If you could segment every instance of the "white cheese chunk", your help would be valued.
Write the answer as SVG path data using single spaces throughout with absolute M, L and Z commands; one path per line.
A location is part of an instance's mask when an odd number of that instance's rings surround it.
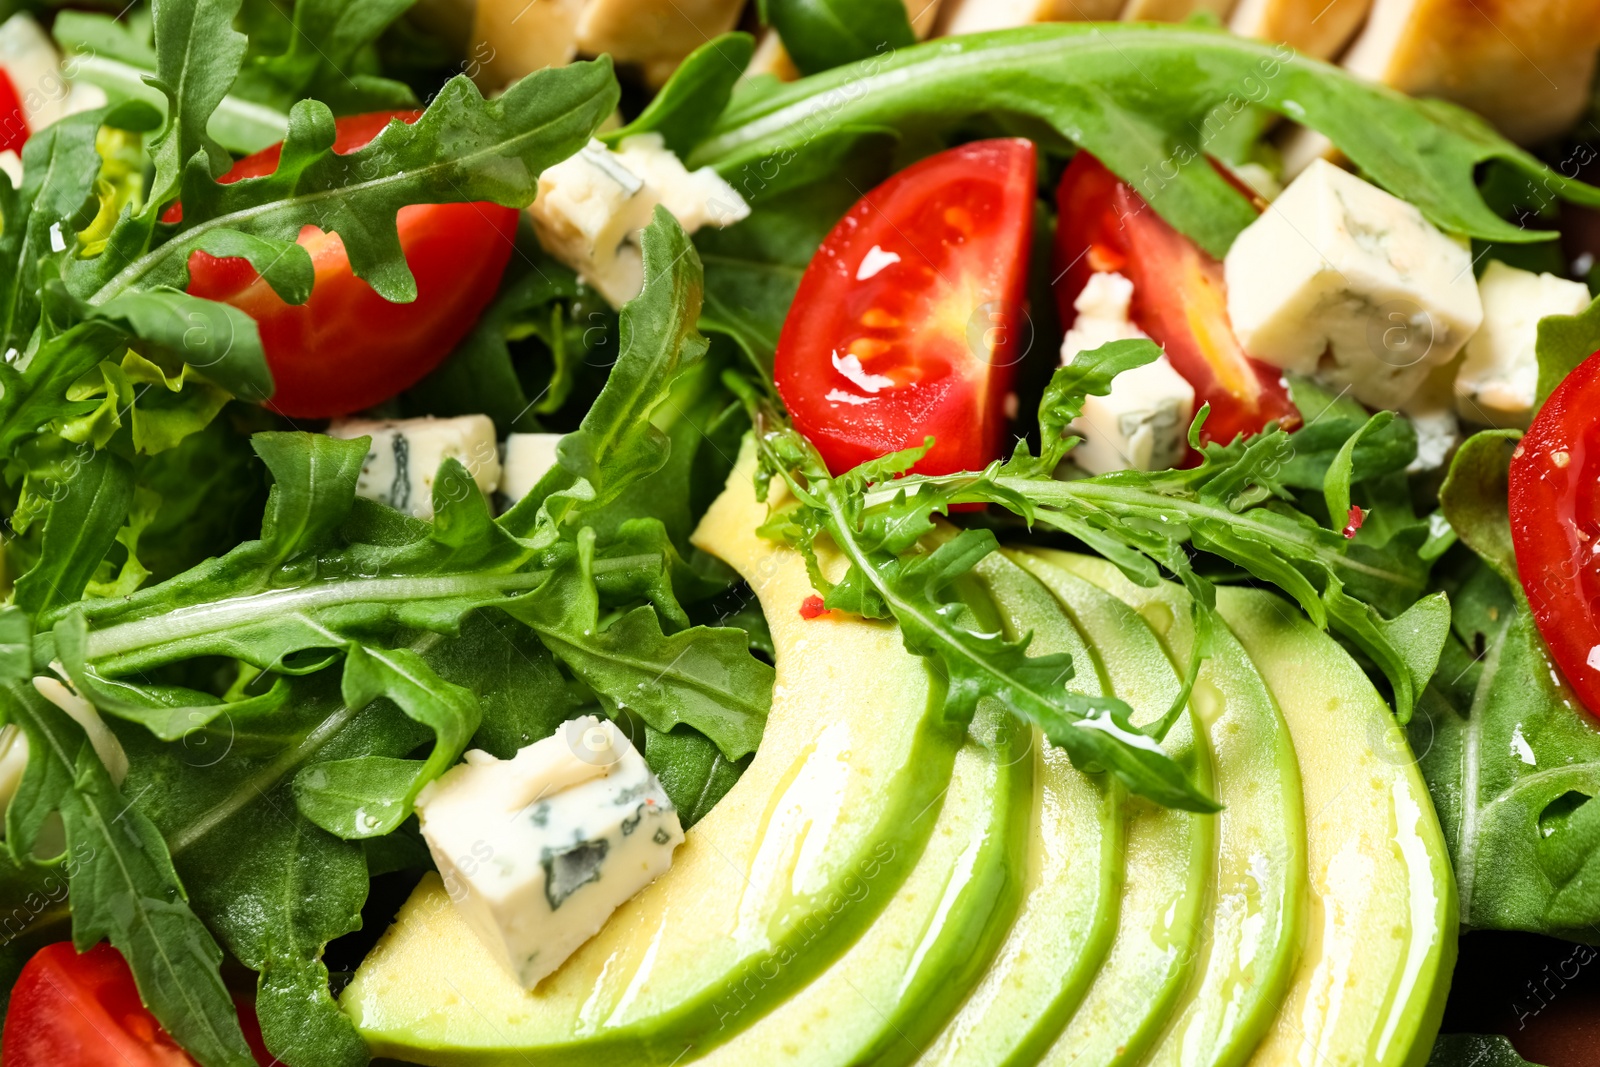
M 1407 400 L 1433 367 L 1450 361 L 1476 330 L 1484 317 L 1467 248 L 1434 228 L 1415 207 L 1323 160 L 1315 161 L 1235 241 L 1225 260 L 1229 315 L 1238 338 L 1249 355 L 1295 373 L 1314 376 L 1372 407 L 1397 407 Z
M 1193 416 L 1195 396 L 1192 386 L 1178 374 L 1163 355 L 1150 364 L 1124 372 L 1115 378 L 1109 395 L 1087 397 L 1081 418 L 1074 423 L 1072 431 L 1085 439 L 1072 453 L 1073 462 L 1092 474 L 1131 469 L 1150 471 L 1170 468 L 1182 457 L 1187 431 Z M 1074 303 L 1078 314 L 1062 346 L 1062 365 L 1069 363 L 1078 355 L 1112 341 L 1147 337 L 1128 320 L 1133 287 L 1129 279 L 1115 272 L 1093 273 Z
M 685 839 L 676 810 L 644 760 L 614 724 L 589 716 L 568 721 L 553 735 L 521 749 L 511 760 L 499 760 L 482 751 L 468 751 L 465 761 L 423 789 L 416 803 L 421 829 L 455 906 L 481 939 L 527 989 L 535 987 L 603 926 L 614 910 L 671 866 L 673 850 Z
M 0 151 L 0 173 L 4 173 L 10 182 L 13 189 L 19 189 L 22 183 L 23 171 L 21 160 L 16 152 L 10 150 Z
M 445 418 L 427 417 L 395 420 L 337 419 L 328 428 L 328 435 L 347 440 L 367 436 L 372 440 L 357 484 L 357 494 L 421 519 L 433 518 L 433 487 L 440 465 L 446 457 L 455 458 L 465 467 L 485 496 L 493 492 L 500 483 L 501 471 L 494 425 L 486 415 L 474 415 Z
M 0 727 L 0 837 L 4 837 L 4 819 L 7 808 L 18 790 L 29 759 L 29 746 L 26 735 L 13 723 Z
M 557 465 L 557 447 L 564 434 L 554 433 L 512 433 L 506 439 L 503 450 L 502 473 L 498 491 L 511 503 L 521 500 L 549 470 Z
M 1073 462 L 1093 475 L 1119 470 L 1157 471 L 1171 468 L 1181 459 L 1188 429 L 1194 414 L 1195 393 L 1192 386 L 1172 368 L 1164 354 L 1151 363 L 1119 374 L 1113 381 L 1109 395 L 1086 397 L 1082 416 L 1073 425 L 1073 431 L 1085 439 L 1072 453 Z
M 708 166 L 690 173 L 658 134 L 644 134 L 624 139 L 613 152 L 597 141 L 540 175 L 538 197 L 528 209 L 542 246 L 569 266 L 617 308 L 638 294 L 642 286 L 642 260 L 636 236 L 649 222 L 656 204 L 664 205 L 690 235 L 705 225 L 724 227 L 748 217 L 749 207 L 734 189 Z
M 1586 285 L 1547 273 L 1536 274 L 1492 260 L 1478 282 L 1484 311 L 1483 327 L 1467 342 L 1466 353 L 1455 382 L 1456 408 L 1463 418 L 1482 425 L 1527 428 L 1535 400 L 1538 370 L 1535 346 L 1539 319 L 1553 315 L 1576 315 L 1591 303 Z

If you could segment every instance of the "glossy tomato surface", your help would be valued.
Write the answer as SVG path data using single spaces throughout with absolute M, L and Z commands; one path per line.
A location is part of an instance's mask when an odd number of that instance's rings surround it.
M 1134 190 L 1088 153 L 1079 151 L 1065 171 L 1057 193 L 1059 216 L 1054 256 L 1056 268 L 1055 292 L 1064 327 L 1076 318 L 1074 302 L 1094 272 L 1118 272 L 1133 281 L 1134 289 L 1129 318 L 1163 348 L 1174 368 L 1196 389 L 1196 407 L 1208 402 L 1212 407 L 1202 434 L 1204 440 L 1230 442 L 1236 435 L 1257 433 L 1271 420 L 1292 428 L 1300 421 L 1278 369 L 1249 358 L 1237 342 L 1227 314 L 1223 265 L 1169 225 Z
M 84 1067 L 194 1067 L 195 1061 L 165 1032 L 140 999 L 132 974 L 120 952 L 104 942 L 79 955 L 69 941 L 41 948 L 23 968 L 14 987 L 0 1040 L 0 1061 L 8 1067 L 62 1067 L 69 1064 Z M 236 999 L 245 1038 L 257 1063 L 265 1067 L 280 1067 L 280 1062 L 266 1051 L 253 1007 Z
M 1574 370 L 1549 397 L 1514 452 L 1509 471 L 1509 511 L 1518 571 L 1538 628 L 1559 668 L 1590 712 L 1600 714 L 1600 547 L 1600 403 L 1600 353 L 1596 353 Z
M 775 361 L 776 386 L 797 427 L 813 441 L 835 474 L 892 451 L 920 445 L 929 434 L 937 441 L 915 470 L 942 473 L 979 468 L 1000 455 L 1006 428 L 1005 404 L 1015 365 L 1026 354 L 1028 325 L 1024 305 L 1035 183 L 1035 149 L 1026 139 L 1002 139 L 967 144 L 919 161 L 865 195 L 829 233 L 807 268 L 781 334 Z
M 513 248 L 518 210 L 489 203 L 404 206 L 396 217 L 400 243 L 417 284 L 417 300 L 403 305 L 386 301 L 352 271 L 341 237 L 307 226 L 297 240 L 310 253 L 316 273 L 312 295 L 304 306 L 284 303 L 243 259 L 220 259 L 198 251 L 191 255 L 189 293 L 233 304 L 256 319 L 277 390 L 267 406 L 289 417 L 328 418 L 367 408 L 410 387 L 440 363 L 467 332 L 494 295 Z M 337 119 L 335 151 L 345 155 L 366 145 L 394 118 L 413 123 L 422 112 L 385 112 Z M 231 182 L 272 173 L 277 167 L 281 146 L 274 146 L 239 161 L 220 181 Z M 168 212 L 167 222 L 182 218 L 180 209 Z
M 0 151 L 12 151 L 20 154 L 30 134 L 30 130 L 20 95 L 11 79 L 4 69 L 0 69 Z
M 65 1065 L 125 1065 L 129 1067 L 191 1067 L 194 1061 L 165 1033 L 141 1001 L 126 962 L 116 950 L 103 942 L 80 956 L 69 942 L 47 945 L 25 965 L 12 992 L 0 1046 L 0 1058 L 7 1067 L 61 1067 Z

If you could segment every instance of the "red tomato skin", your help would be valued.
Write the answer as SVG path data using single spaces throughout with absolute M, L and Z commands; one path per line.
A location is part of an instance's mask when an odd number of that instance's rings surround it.
M 30 135 L 30 130 L 21 98 L 5 69 L 0 69 L 0 151 L 13 151 L 20 154 Z
M 1212 405 L 1201 436 L 1207 441 L 1229 442 L 1239 435 L 1252 435 L 1274 420 L 1292 429 L 1300 420 L 1279 370 L 1247 356 L 1236 341 L 1226 309 L 1226 290 L 1222 265 L 1163 220 L 1131 186 L 1119 179 L 1096 158 L 1081 150 L 1065 170 L 1057 194 L 1059 217 L 1054 254 L 1057 278 L 1054 289 L 1063 325 L 1069 328 L 1077 315 L 1074 302 L 1093 272 L 1117 271 L 1135 284 L 1129 319 L 1163 347 L 1174 368 L 1196 389 L 1196 406 Z
M 1600 528 L 1600 423 L 1593 415 L 1600 406 L 1600 353 L 1595 353 L 1573 371 L 1549 397 L 1515 450 L 1510 464 L 1508 502 L 1517 568 L 1535 621 L 1553 659 L 1590 713 L 1600 710 L 1600 626 Z
M 352 271 L 340 237 L 307 226 L 297 240 L 312 256 L 316 277 L 310 299 L 300 306 L 284 303 L 242 258 L 220 259 L 198 251 L 190 256 L 190 294 L 229 303 L 256 319 L 276 390 L 266 406 L 290 418 L 331 418 L 370 407 L 414 385 L 446 358 L 493 298 L 512 251 L 519 214 L 516 208 L 480 203 L 405 206 L 396 217 L 400 243 L 417 284 L 417 299 L 404 305 L 386 301 Z M 413 123 L 422 112 L 378 112 L 336 120 L 335 151 L 345 155 L 364 146 L 394 118 Z M 282 146 L 274 146 L 239 161 L 220 181 L 225 183 L 272 173 L 278 163 Z M 163 217 L 170 222 L 182 219 L 176 206 Z
M 1006 431 L 1005 405 L 1016 364 L 1027 353 L 1026 282 L 1035 180 L 1035 148 L 1025 139 L 999 139 L 968 144 L 931 156 L 898 173 L 867 194 L 831 231 L 806 269 L 778 342 L 774 373 L 777 388 L 798 429 L 813 442 L 834 474 L 933 437 L 936 444 L 913 469 L 928 475 L 978 469 L 1001 455 Z M 869 392 L 856 381 L 862 376 L 893 381 Z M 838 370 L 840 359 L 859 360 L 855 379 Z
M 80 956 L 69 941 L 41 948 L 25 965 L 14 988 L 0 1041 L 0 1057 L 7 1067 L 63 1067 L 67 1065 L 137 1067 L 193 1067 L 194 1061 L 166 1034 L 140 1000 L 131 972 L 119 952 L 103 942 Z

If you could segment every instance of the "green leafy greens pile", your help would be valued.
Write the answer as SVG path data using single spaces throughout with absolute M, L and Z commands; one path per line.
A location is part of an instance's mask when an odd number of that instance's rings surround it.
M 1560 724 L 1560 690 L 1512 691 L 1541 651 L 1516 597 L 1492 490 L 1503 438 L 1479 437 L 1459 454 L 1438 515 L 1418 515 L 1406 472 L 1417 448 L 1411 424 L 1297 384 L 1304 428 L 1206 448 L 1194 469 L 1058 480 L 1084 400 L 1157 353 L 1147 341 L 1111 344 L 1058 371 L 1043 394 L 1036 441 L 986 470 L 933 478 L 907 475 L 918 449 L 833 477 L 774 404 L 769 360 L 800 274 L 827 229 L 881 170 L 938 145 L 953 129 L 1024 131 L 1050 150 L 1089 147 L 1207 250 L 1222 250 L 1252 215 L 1203 159 L 1218 110 L 1286 113 L 1326 133 L 1366 172 L 1448 229 L 1497 242 L 1538 240 L 1489 211 L 1473 173 L 1489 160 L 1564 197 L 1594 204 L 1600 193 L 1554 174 L 1461 111 L 1398 96 L 1274 49 L 1207 30 L 1046 26 L 917 46 L 899 3 L 769 0 L 761 8 L 808 79 L 740 81 L 753 41 L 737 33 L 707 43 L 618 136 L 654 130 L 693 165 L 713 164 L 755 203 L 747 222 L 690 240 L 662 210 L 643 236 L 644 291 L 618 314 L 526 240 L 489 309 L 448 362 L 394 405 L 401 414 L 488 413 L 500 433 L 563 428 L 558 465 L 498 519 L 463 466 L 448 460 L 435 481 L 433 522 L 419 522 L 355 495 L 367 443 L 294 430 L 256 406 L 273 387 L 253 320 L 184 292 L 192 253 L 246 258 L 287 303 L 309 298 L 313 266 L 295 238 L 306 225 L 340 234 L 356 273 L 391 301 L 415 298 L 393 219 L 408 204 L 532 201 L 540 171 L 577 151 L 616 110 L 620 92 L 607 60 L 541 71 L 487 101 L 464 76 L 446 80 L 415 124 L 395 123 L 351 155 L 333 153 L 334 114 L 417 106 L 411 87 L 383 76 L 378 48 L 406 0 L 157 0 L 120 18 L 63 11 L 53 27 L 77 76 L 107 90 L 108 106 L 67 118 L 28 141 L 20 189 L 0 177 L 0 499 L 12 600 L 0 613 L 0 720 L 26 735 L 31 759 L 6 818 L 0 894 L 25 902 L 21 930 L 0 947 L 0 985 L 68 924 L 80 947 L 106 938 L 124 954 L 156 1018 L 205 1066 L 250 1064 L 228 985 L 250 971 L 267 1048 L 292 1067 L 364 1065 L 369 1053 L 334 1001 L 326 946 L 359 928 L 374 878 L 429 865 L 410 810 L 420 789 L 474 745 L 502 757 L 590 710 L 623 721 L 689 824 L 725 794 L 760 743 L 773 677 L 764 623 L 725 567 L 688 544 L 752 425 L 764 472 L 794 497 L 763 531 L 806 552 L 826 536 L 851 562 L 838 583 L 812 572 L 829 608 L 899 621 L 907 644 L 949 680 L 946 714 L 964 720 L 981 697 L 997 698 L 1084 765 L 1167 805 L 1215 810 L 1159 745 L 1187 695 L 1139 729 L 1127 704 L 1070 691 L 1071 662 L 980 631 L 961 595 L 962 577 L 1004 538 L 1030 529 L 1100 551 L 1139 583 L 1174 574 L 1193 593 L 1199 665 L 1218 581 L 1276 585 L 1349 644 L 1391 691 L 1399 716 L 1438 738 L 1424 758 L 1464 876 L 1463 908 L 1472 923 L 1581 933 L 1600 922 L 1590 883 L 1600 742 L 1586 725 Z M 1514 728 L 1560 776 L 1481 761 Z M 1600 327 L 1588 319 L 1550 327 L 1550 381 Z M 284 141 L 272 175 L 222 185 L 231 157 Z M 985 522 L 939 518 L 968 503 L 992 504 Z M 1433 571 L 1478 552 L 1487 563 L 1450 569 L 1449 601 Z M 1343 529 L 1353 503 L 1366 515 L 1354 538 Z

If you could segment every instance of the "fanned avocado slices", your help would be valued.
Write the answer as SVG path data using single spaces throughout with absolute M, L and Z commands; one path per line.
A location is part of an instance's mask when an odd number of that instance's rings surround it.
M 888 906 L 925 847 L 942 797 L 965 732 L 944 722 L 942 682 L 903 643 L 895 625 L 840 616 L 817 626 L 797 613 L 811 589 L 803 557 L 756 535 L 767 513 L 752 491 L 753 453 L 748 449 L 696 533 L 696 543 L 736 567 L 760 598 L 777 648 L 774 699 L 761 746 L 748 770 L 675 854 L 672 869 L 614 913 L 602 931 L 532 992 L 520 988 L 458 916 L 437 878 L 425 879 L 343 994 L 342 1003 L 376 1053 L 424 1064 L 637 1064 L 677 1062 L 726 1040 L 754 1022 L 844 952 Z
M 1299 770 L 1287 724 L 1261 678 L 1235 637 L 1221 625 L 1214 627 L 1210 652 L 1195 681 L 1191 703 L 1211 743 L 1216 768 L 1217 798 L 1225 807 L 1218 817 L 1218 848 L 1198 974 L 1145 1062 L 1155 1067 L 1197 1067 L 1245 1063 L 1269 1026 L 1289 984 L 1304 936 L 1307 889 L 1306 836 Z M 1181 586 L 1164 582 L 1148 588 L 1135 585 L 1106 560 L 1052 551 L 1035 551 L 1023 556 L 1038 573 L 1057 566 L 1095 583 L 1136 609 L 1164 644 L 1178 669 L 1186 669 L 1195 638 L 1190 599 Z

